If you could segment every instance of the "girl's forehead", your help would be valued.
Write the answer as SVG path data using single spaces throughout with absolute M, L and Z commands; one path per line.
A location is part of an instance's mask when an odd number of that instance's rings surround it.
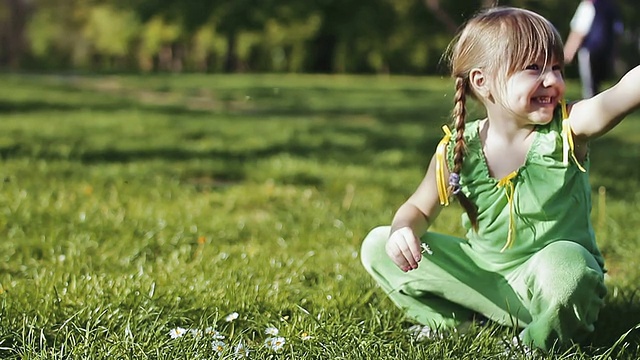
M 510 65 L 506 65 L 511 69 L 516 70 L 520 67 L 525 66 L 532 64 L 546 65 L 555 64 L 559 63 L 564 64 L 562 54 L 557 54 L 553 52 L 548 53 L 531 53 L 527 55 L 516 56 L 511 59 Z
M 551 53 L 552 54 L 532 54 L 530 60 L 536 63 L 541 63 L 539 64 L 547 63 L 545 64 L 554 63 L 560 61 L 555 54 Z

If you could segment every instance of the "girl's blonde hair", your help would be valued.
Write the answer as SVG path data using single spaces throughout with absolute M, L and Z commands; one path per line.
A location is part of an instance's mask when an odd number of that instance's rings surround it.
M 547 19 L 529 10 L 507 7 L 494 7 L 482 11 L 468 21 L 449 46 L 447 53 L 452 76 L 455 80 L 454 107 L 452 113 L 453 127 L 457 130 L 454 149 L 454 166 L 451 172 L 460 175 L 464 157 L 465 148 L 464 135 L 466 115 L 466 96 L 476 97 L 469 83 L 469 74 L 472 69 L 479 68 L 504 82 L 508 77 L 543 58 L 544 66 L 552 60 L 564 66 L 563 44 L 559 33 Z M 461 191 L 457 191 L 456 196 L 467 213 L 474 227 L 477 228 L 477 208 Z

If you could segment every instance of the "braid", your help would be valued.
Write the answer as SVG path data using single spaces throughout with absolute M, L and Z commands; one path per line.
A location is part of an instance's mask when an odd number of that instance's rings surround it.
M 453 117 L 453 126 L 456 130 L 456 136 L 454 150 L 454 167 L 452 172 L 460 175 L 466 149 L 464 137 L 466 114 L 466 95 L 468 84 L 467 79 L 459 76 L 455 79 L 455 89 Z M 474 229 L 478 228 L 477 219 L 477 207 L 466 196 L 462 191 L 458 191 L 456 195 L 459 202 L 468 215 Z
M 456 90 L 454 98 L 453 122 L 453 126 L 456 130 L 456 135 L 454 151 L 454 168 L 452 171 L 459 174 L 462 166 L 465 148 L 464 136 L 466 113 L 466 106 L 465 108 L 466 100 L 466 80 L 461 77 L 457 77 L 455 83 L 455 88 Z

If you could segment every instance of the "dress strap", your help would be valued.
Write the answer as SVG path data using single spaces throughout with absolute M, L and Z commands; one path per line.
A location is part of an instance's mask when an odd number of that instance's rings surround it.
M 446 157 L 446 148 L 452 136 L 451 132 L 447 125 L 443 125 L 442 129 L 445 134 L 439 143 L 437 147 L 435 156 L 436 164 L 436 174 L 437 188 L 440 204 L 445 206 L 449 205 L 449 191 L 445 179 Z
M 504 187 L 505 189 L 505 195 L 506 195 L 509 208 L 509 223 L 507 241 L 503 248 L 499 251 L 502 252 L 512 246 L 515 239 L 515 224 L 513 204 L 514 199 L 515 195 L 515 186 L 512 180 L 517 176 L 518 172 L 517 169 L 503 178 L 498 181 L 497 188 Z
M 587 172 L 584 168 L 580 163 L 575 156 L 575 148 L 574 144 L 572 130 L 568 118 L 568 113 L 567 109 L 566 100 L 562 98 L 561 102 L 562 114 L 562 129 L 563 151 L 563 165 L 568 166 L 569 161 L 569 157 L 571 157 L 577 166 L 582 172 Z

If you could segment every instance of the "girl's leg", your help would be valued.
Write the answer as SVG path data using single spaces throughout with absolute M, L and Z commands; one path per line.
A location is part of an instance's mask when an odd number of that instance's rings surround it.
M 578 51 L 577 57 L 578 55 L 579 72 L 582 84 L 582 94 L 583 98 L 589 98 L 595 96 L 595 85 L 594 81 L 591 54 L 589 50 L 583 48 Z
M 512 285 L 522 296 L 532 316 L 532 322 L 521 332 L 521 337 L 524 342 L 544 350 L 551 348 L 556 341 L 563 342 L 579 339 L 593 330 L 606 293 L 606 289 L 602 270 L 592 255 L 582 246 L 576 243 L 567 241 L 558 241 L 547 246 L 534 255 L 510 276 Z
M 493 320 L 505 324 L 529 323 L 529 315 L 503 276 L 496 273 L 483 270 L 468 254 L 472 252 L 465 240 L 437 233 L 427 233 L 421 240 L 427 243 L 433 251 L 433 255 L 424 254 L 418 268 L 406 273 L 400 270 L 391 260 L 385 252 L 385 245 L 389 235 L 390 227 L 378 227 L 370 232 L 363 242 L 361 257 L 364 266 L 395 304 L 406 311 L 407 316 L 435 329 L 451 329 L 470 319 L 476 311 Z M 514 316 L 509 313 L 517 313 L 522 316 Z

